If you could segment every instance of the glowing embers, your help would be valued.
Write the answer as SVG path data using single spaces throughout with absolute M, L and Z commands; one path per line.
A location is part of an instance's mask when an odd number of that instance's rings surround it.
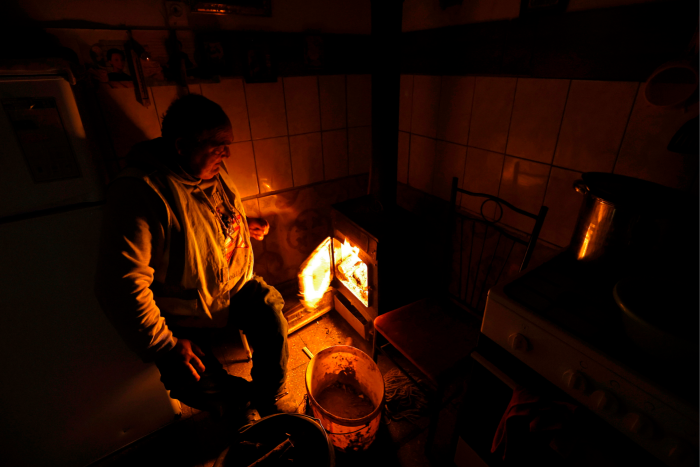
M 332 277 L 331 264 L 331 254 L 330 247 L 332 238 L 328 237 L 317 247 L 302 265 L 299 274 L 299 285 L 302 298 L 301 302 L 305 309 L 310 310 L 318 308 L 326 292 L 330 286 Z
M 342 245 L 335 239 L 333 243 L 334 249 L 334 256 L 336 267 L 336 271 L 338 278 L 362 303 L 366 307 L 368 307 L 368 266 L 359 258 L 359 248 L 351 246 L 346 239 Z

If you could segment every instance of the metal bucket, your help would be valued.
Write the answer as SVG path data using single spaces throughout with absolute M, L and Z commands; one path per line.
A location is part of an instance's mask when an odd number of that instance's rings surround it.
M 329 435 L 332 443 L 338 450 L 345 452 L 366 450 L 375 439 L 381 419 L 382 410 L 384 403 L 384 381 L 382 375 L 374 361 L 365 353 L 351 346 L 333 346 L 318 352 L 308 364 L 306 372 L 306 386 L 309 403 L 315 417 L 319 419 Z M 320 405 L 316 398 L 322 391 L 337 381 L 360 390 L 370 399 L 375 409 L 369 414 L 359 419 L 348 419 L 329 412 Z
M 234 437 L 230 447 L 224 450 L 217 459 L 213 467 L 240 466 L 246 466 L 252 464 L 273 447 L 286 438 L 293 440 L 293 457 L 294 463 L 305 467 L 335 467 L 335 452 L 326 432 L 318 421 L 306 415 L 298 414 L 274 414 L 242 427 Z M 251 443 L 261 443 L 264 448 L 252 452 L 249 448 Z M 241 442 L 247 442 L 249 446 L 244 446 Z

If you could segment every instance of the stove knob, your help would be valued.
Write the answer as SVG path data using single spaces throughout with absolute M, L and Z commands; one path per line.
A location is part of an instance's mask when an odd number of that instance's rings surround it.
M 591 396 L 591 405 L 594 410 L 599 413 L 613 415 L 617 412 L 619 407 L 618 402 L 614 395 L 607 391 L 603 390 L 596 390 Z
M 562 377 L 565 387 L 570 390 L 581 393 L 585 392 L 586 388 L 586 382 L 585 378 L 582 373 L 576 370 L 572 369 L 565 371 Z
M 674 464 L 679 465 L 691 465 L 693 460 L 694 460 L 692 455 L 694 450 L 692 446 L 688 443 L 682 440 L 674 438 L 669 445 L 671 446 L 668 452 L 668 457 Z
M 528 339 L 523 335 L 519 333 L 514 333 L 509 336 L 509 342 L 511 349 L 517 352 L 525 352 L 530 349 L 530 345 Z
M 651 439 L 654 435 L 654 430 L 653 423 L 650 419 L 643 415 L 635 412 L 631 412 L 624 416 L 622 422 L 623 426 L 633 433 L 644 439 Z

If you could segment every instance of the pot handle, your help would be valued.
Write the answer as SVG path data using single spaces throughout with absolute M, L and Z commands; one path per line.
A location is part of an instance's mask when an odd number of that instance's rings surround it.
M 573 187 L 577 192 L 582 194 L 585 195 L 589 193 L 589 189 L 587 185 L 583 180 L 579 179 L 574 182 Z

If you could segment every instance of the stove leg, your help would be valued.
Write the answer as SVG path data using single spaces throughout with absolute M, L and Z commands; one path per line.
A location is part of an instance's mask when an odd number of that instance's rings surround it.
M 370 330 L 370 331 L 372 335 L 372 358 L 375 363 L 377 363 L 378 356 L 379 350 L 378 333 L 374 327 Z

